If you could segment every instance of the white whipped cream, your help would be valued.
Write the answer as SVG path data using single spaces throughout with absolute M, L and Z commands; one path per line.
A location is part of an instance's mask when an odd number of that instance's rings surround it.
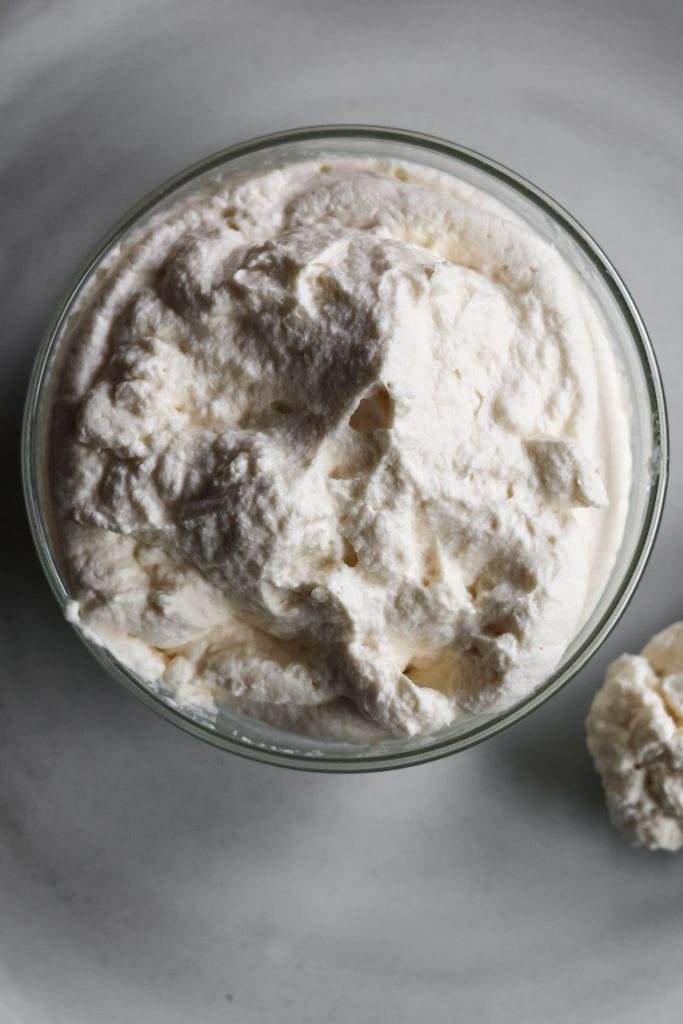
M 588 746 L 602 779 L 611 818 L 635 843 L 654 849 L 674 851 L 683 847 L 683 622 L 678 622 L 653 637 L 639 656 L 624 655 L 610 664 L 604 685 L 596 696 L 587 720 Z
M 627 415 L 620 374 L 603 330 L 579 284 L 557 252 L 494 199 L 444 174 L 411 164 L 337 158 L 288 166 L 236 182 L 217 181 L 156 216 L 108 255 L 73 317 L 57 409 L 60 466 L 55 485 L 65 557 L 74 596 L 68 616 L 147 681 L 163 687 L 177 705 L 208 716 L 222 703 L 281 727 L 323 737 L 352 738 L 429 733 L 468 713 L 499 709 L 522 697 L 551 673 L 600 591 L 622 535 L 630 470 Z

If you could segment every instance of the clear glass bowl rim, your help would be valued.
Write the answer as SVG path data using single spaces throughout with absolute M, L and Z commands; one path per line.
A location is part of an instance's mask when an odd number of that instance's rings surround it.
M 517 173 L 478 152 L 443 139 L 415 131 L 369 125 L 335 124 L 298 128 L 256 137 L 219 151 L 179 172 L 143 197 L 110 230 L 82 264 L 57 307 L 36 354 L 25 403 L 21 447 L 22 480 L 29 523 L 39 558 L 52 590 L 62 610 L 70 596 L 56 559 L 40 497 L 41 448 L 36 427 L 49 363 L 71 305 L 104 253 L 142 217 L 165 197 L 208 172 L 227 166 L 235 159 L 295 142 L 314 142 L 356 139 L 409 145 L 460 160 L 505 183 L 541 209 L 573 239 L 601 275 L 626 322 L 640 362 L 650 406 L 653 440 L 649 498 L 636 548 L 612 601 L 571 659 L 523 701 L 461 735 L 427 743 L 414 750 L 329 756 L 309 755 L 252 744 L 248 740 L 219 734 L 164 702 L 141 683 L 135 675 L 76 629 L 76 634 L 106 670 L 144 704 L 175 725 L 210 744 L 244 757 L 282 767 L 321 772 L 356 772 L 379 771 L 429 762 L 475 745 L 519 721 L 566 685 L 585 665 L 617 623 L 631 599 L 651 553 L 661 519 L 668 480 L 669 438 L 666 405 L 660 372 L 649 336 L 633 299 L 613 265 L 587 231 L 557 202 Z

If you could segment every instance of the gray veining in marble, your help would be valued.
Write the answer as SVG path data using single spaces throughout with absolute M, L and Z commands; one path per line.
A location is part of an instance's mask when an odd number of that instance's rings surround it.
M 519 0 L 347 0 L 229 0 L 88 2 L 83 0 L 3 2 L 0 6 L 0 153 L 2 564 L 0 611 L 0 1024 L 201 1023 L 404 1024 L 417 1020 L 538 1024 L 670 1024 L 683 1014 L 683 858 L 632 851 L 610 829 L 583 741 L 582 720 L 607 661 L 623 649 L 636 650 L 652 631 L 681 615 L 683 481 L 677 455 L 682 434 L 681 77 L 683 7 L 667 0 Z M 30 544 L 20 496 L 17 459 L 20 409 L 32 356 L 54 303 L 85 252 L 132 201 L 169 174 L 215 149 L 258 133 L 306 123 L 355 120 L 418 128 L 463 142 L 509 164 L 550 192 L 586 225 L 625 275 L 651 331 L 667 383 L 674 447 L 671 487 L 660 539 L 635 600 L 601 653 L 570 687 L 512 731 L 443 763 L 370 777 L 317 777 L 258 766 L 211 750 L 159 720 L 104 676 L 60 619 Z

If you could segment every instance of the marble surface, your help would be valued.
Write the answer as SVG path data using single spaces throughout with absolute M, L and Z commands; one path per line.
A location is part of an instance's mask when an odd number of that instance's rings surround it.
M 583 740 L 583 718 L 608 660 L 681 615 L 683 482 L 677 454 L 683 430 L 681 236 L 681 5 L 667 0 L 405 2 L 304 0 L 89 3 L 25 0 L 0 5 L 1 426 L 3 583 L 0 609 L 0 1024 L 126 1024 L 136 1021 L 328 1024 L 433 1021 L 542 1024 L 657 1024 L 682 1018 L 683 857 L 633 851 L 611 831 Z M 480 747 L 437 764 L 369 777 L 318 777 L 259 766 L 209 749 L 160 720 L 105 677 L 61 620 L 31 548 L 20 493 L 17 456 L 21 405 L 32 358 L 50 311 L 82 256 L 130 202 L 169 174 L 215 149 L 258 133 L 306 123 L 355 120 L 418 128 L 466 143 L 518 169 L 566 205 L 598 239 L 630 285 L 654 339 L 668 389 L 674 452 L 670 491 L 660 539 L 636 598 L 603 650 L 573 684 L 523 723 Z

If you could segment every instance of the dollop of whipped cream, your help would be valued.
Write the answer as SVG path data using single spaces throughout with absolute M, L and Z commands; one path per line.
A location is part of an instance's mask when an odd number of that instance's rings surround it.
M 55 500 L 73 594 L 68 617 L 179 706 L 209 717 L 222 705 L 286 729 L 342 740 L 431 733 L 470 713 L 501 709 L 528 693 L 554 669 L 610 566 L 623 529 L 629 473 L 628 427 L 620 377 L 608 341 L 580 286 L 556 250 L 493 198 L 447 175 L 412 164 L 336 158 L 295 164 L 237 181 L 216 181 L 174 203 L 111 251 L 93 278 L 71 322 L 55 417 Z
M 635 844 L 674 852 L 683 846 L 683 622 L 677 622 L 653 637 L 639 656 L 624 654 L 609 666 L 604 685 L 596 696 L 587 719 L 588 746 L 603 783 L 609 812 L 613 821 Z

